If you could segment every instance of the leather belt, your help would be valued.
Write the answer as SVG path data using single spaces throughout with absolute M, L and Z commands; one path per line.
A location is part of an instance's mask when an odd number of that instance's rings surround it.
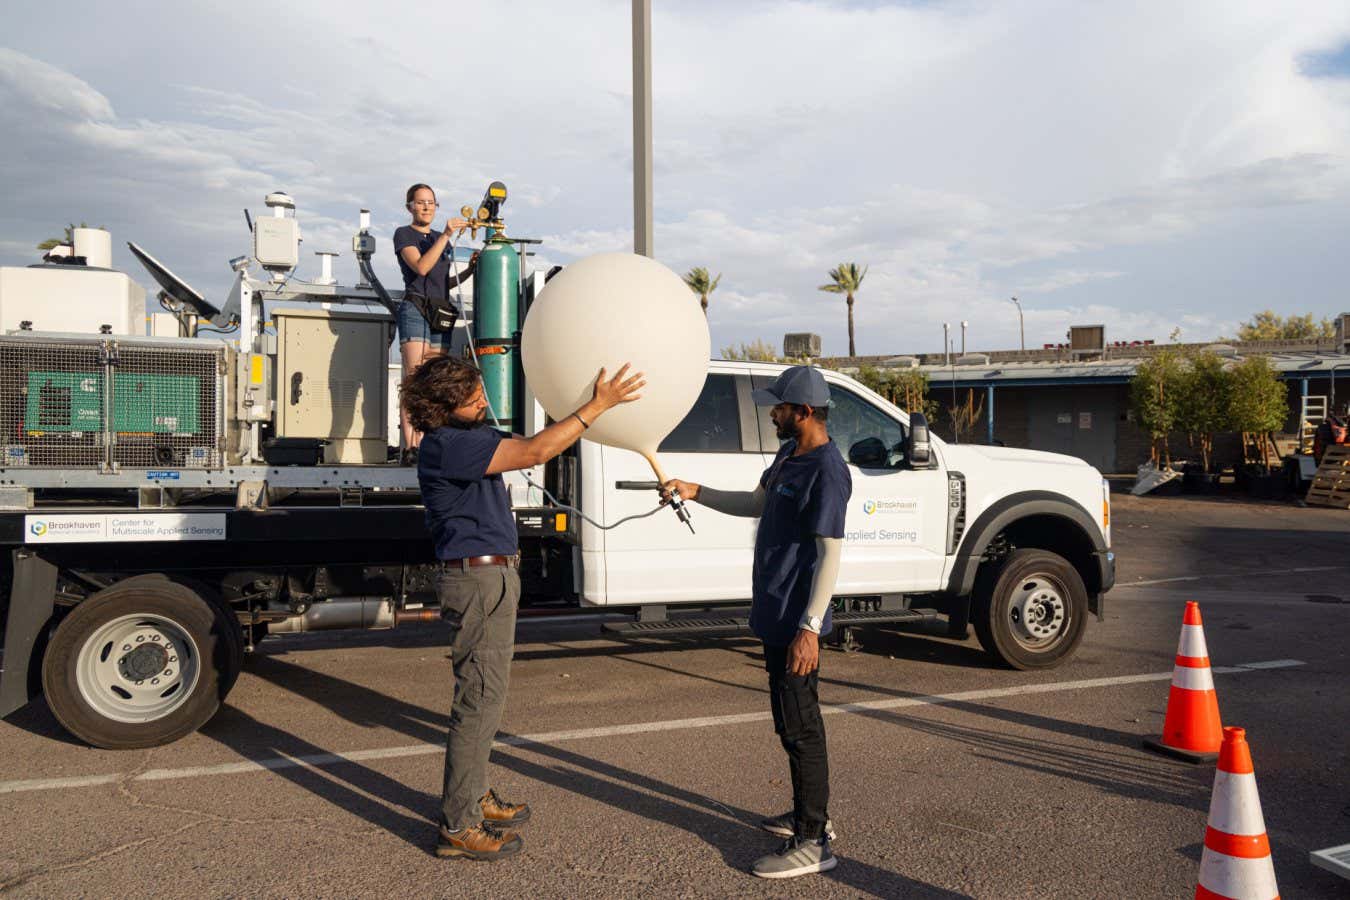
M 442 560 L 438 562 L 438 567 L 444 570 L 450 569 L 465 571 L 472 567 L 489 566 L 499 566 L 519 569 L 520 560 L 519 554 L 511 556 L 482 556 L 450 560 Z

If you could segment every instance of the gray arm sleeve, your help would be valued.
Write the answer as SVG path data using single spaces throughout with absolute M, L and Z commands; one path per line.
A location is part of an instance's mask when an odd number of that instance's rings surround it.
M 765 492 L 762 486 L 758 487 L 752 492 L 720 491 L 702 485 L 699 494 L 698 502 L 716 511 L 732 516 L 756 518 L 762 514 L 765 504 Z
M 802 622 L 815 617 L 823 617 L 832 599 L 837 580 L 842 552 L 843 538 L 829 538 L 818 535 L 815 538 L 818 556 L 813 576 L 810 596 Z

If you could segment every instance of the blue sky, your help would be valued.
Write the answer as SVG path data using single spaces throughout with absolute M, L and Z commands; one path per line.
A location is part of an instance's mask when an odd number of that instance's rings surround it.
M 1313 77 L 1338 78 L 1350 78 L 1350 43 L 1345 43 L 1332 50 L 1308 53 L 1300 61 L 1300 66 L 1304 74 Z
M 1350 5 L 1342 1 L 1277 4 L 1194 3 L 655 3 L 656 256 L 678 271 L 702 264 L 724 275 L 709 309 L 715 347 L 806 330 L 822 333 L 827 353 L 846 349 L 842 299 L 816 291 L 831 266 L 849 259 L 872 266 L 857 305 L 859 350 L 868 354 L 939 350 L 942 321 L 970 320 L 972 349 L 1016 346 L 1015 293 L 1026 310 L 1028 345 L 1059 340 L 1070 324 L 1106 322 L 1110 339 L 1211 339 L 1262 308 L 1329 316 L 1350 309 L 1350 64 Z M 227 260 L 247 249 L 241 207 L 260 208 L 264 193 L 283 188 L 296 197 L 306 240 L 302 276 L 317 271 L 312 250 L 339 249 L 338 276 L 355 279 L 349 245 L 358 207 L 373 209 L 381 273 L 397 281 L 389 236 L 403 220 L 402 191 L 414 180 L 435 184 L 447 211 L 478 199 L 490 179 L 509 184 L 508 220 L 513 233 L 544 238 L 540 263 L 631 246 L 629 3 L 617 0 L 426 8 L 415 30 L 363 3 L 241 0 L 227 9 L 143 1 L 118 4 L 68 3 L 60 17 L 26 9 L 11 15 L 0 41 L 0 197 L 0 264 L 32 261 L 32 245 L 72 220 L 108 225 L 117 248 L 134 239 L 207 294 L 221 296 L 230 284 Z M 139 276 L 135 262 L 119 249 L 114 261 Z

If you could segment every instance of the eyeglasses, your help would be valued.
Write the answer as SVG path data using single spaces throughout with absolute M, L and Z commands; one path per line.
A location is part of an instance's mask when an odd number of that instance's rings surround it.
M 411 201 L 411 205 L 416 206 L 435 208 L 439 206 L 438 202 L 434 200 L 430 201 L 420 200 Z

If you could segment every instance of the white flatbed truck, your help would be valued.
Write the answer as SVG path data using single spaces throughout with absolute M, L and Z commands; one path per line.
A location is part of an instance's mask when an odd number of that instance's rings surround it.
M 244 652 L 265 633 L 338 628 L 381 628 L 439 618 L 431 590 L 434 560 L 412 467 L 281 466 L 208 469 L 123 469 L 116 475 L 29 468 L 22 489 L 36 499 L 0 512 L 7 604 L 0 710 L 6 716 L 42 692 L 59 720 L 77 736 L 100 747 L 144 747 L 172 741 L 200 727 L 219 707 L 240 669 Z M 845 375 L 826 371 L 832 389 L 831 434 L 849 458 L 854 487 L 836 599 L 836 637 L 848 641 L 853 627 L 945 618 L 950 635 L 964 635 L 970 623 L 993 658 L 1016 668 L 1053 667 L 1071 656 L 1114 581 L 1109 490 L 1097 470 L 1072 457 L 992 446 L 952 445 L 912 427 L 909 416 Z M 695 534 L 664 513 L 605 532 L 515 480 L 511 489 L 520 532 L 526 608 L 631 611 L 632 621 L 608 622 L 605 630 L 620 635 L 728 634 L 743 630 L 756 523 L 694 505 Z M 751 405 L 750 391 L 782 369 L 770 364 L 712 361 L 703 395 L 659 452 L 668 472 L 729 489 L 751 489 L 779 444 L 766 412 Z M 606 523 L 650 509 L 658 500 L 647 462 L 635 454 L 583 441 L 535 475 L 558 500 Z M 282 500 L 261 506 L 241 503 L 240 485 L 261 483 Z M 16 472 L 0 471 L 0 487 Z

